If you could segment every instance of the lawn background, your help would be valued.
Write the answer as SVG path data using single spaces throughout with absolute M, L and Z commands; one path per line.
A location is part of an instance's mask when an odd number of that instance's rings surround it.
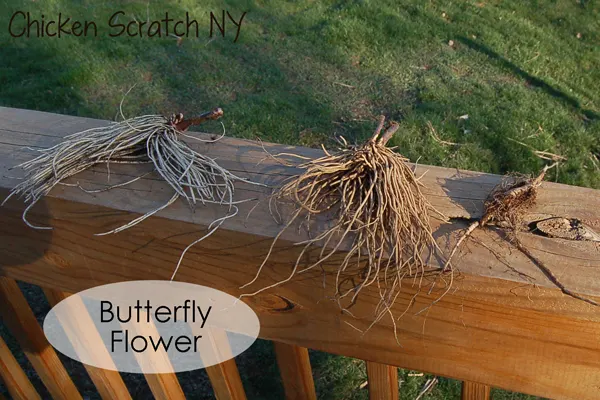
M 420 163 L 498 173 L 535 173 L 546 163 L 533 153 L 533 149 L 562 155 L 568 160 L 551 172 L 549 179 L 569 184 L 600 188 L 600 23 L 600 6 L 594 1 L 300 1 L 143 1 L 0 1 L 0 105 L 115 120 L 119 103 L 128 89 L 137 84 L 124 101 L 125 115 L 182 112 L 193 115 L 220 105 L 225 111 L 224 123 L 230 136 L 309 146 L 331 143 L 335 135 L 342 135 L 350 141 L 361 141 L 374 130 L 376 117 L 382 113 L 401 122 L 401 130 L 392 141 L 403 154 Z M 356 389 L 365 379 L 364 365 L 354 360 L 311 352 L 317 388 L 322 399 L 366 398 L 366 389 Z M 16 10 L 30 12 L 33 18 L 57 19 L 59 12 L 71 19 L 96 21 L 99 37 L 13 38 L 8 34 L 9 19 Z M 125 12 L 119 22 L 160 20 L 168 10 L 170 17 L 183 20 L 186 11 L 199 23 L 200 37 L 109 38 L 107 18 L 119 9 Z M 270 343 L 260 341 L 238 360 L 250 399 L 280 398 L 282 393 Z M 237 43 L 233 24 L 227 23 L 225 37 L 208 37 L 211 11 L 219 17 L 224 9 L 237 19 L 246 11 Z M 210 398 L 205 372 L 182 374 L 183 383 L 200 398 Z M 459 383 L 444 379 L 426 399 L 455 399 L 459 392 Z M 401 374 L 403 397 L 412 399 L 428 376 L 410 378 L 405 370 Z M 47 307 L 32 287 L 25 288 L 44 316 Z M 460 144 L 455 146 L 441 144 L 432 137 L 428 122 L 442 140 Z M 495 390 L 493 399 L 526 398 Z M 147 393 L 144 381 L 131 377 L 141 393 Z M 91 389 L 80 366 L 81 385 Z M 7 341 L 14 343 L 2 328 Z

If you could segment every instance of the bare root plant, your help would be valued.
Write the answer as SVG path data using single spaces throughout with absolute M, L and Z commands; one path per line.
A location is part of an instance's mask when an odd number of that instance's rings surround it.
M 52 229 L 51 227 L 37 226 L 27 220 L 27 213 L 38 201 L 58 185 L 76 186 L 90 194 L 128 185 L 144 177 L 146 173 L 131 180 L 95 190 L 84 189 L 79 183 L 64 183 L 66 179 L 99 164 L 106 164 L 108 179 L 110 179 L 110 164 L 148 164 L 175 190 L 168 202 L 119 227 L 96 235 L 104 235 L 118 233 L 135 225 L 171 205 L 180 197 L 184 198 L 193 210 L 197 204 L 217 204 L 226 206 L 228 210 L 225 216 L 214 221 L 208 227 L 208 233 L 188 246 L 182 253 L 171 279 L 173 279 L 186 252 L 192 246 L 210 235 L 228 219 L 236 215 L 238 211 L 236 204 L 251 200 L 234 201 L 234 183 L 239 182 L 265 186 L 240 177 L 223 168 L 213 159 L 194 150 L 179 138 L 183 136 L 200 141 L 215 141 L 221 139 L 205 140 L 184 133 L 190 126 L 217 119 L 223 115 L 223 111 L 218 108 L 192 119 L 184 119 L 182 114 L 166 117 L 159 115 L 148 115 L 127 119 L 103 127 L 93 128 L 66 136 L 63 141 L 52 147 L 37 150 L 40 154 L 36 157 L 17 166 L 26 172 L 22 182 L 16 186 L 2 204 L 14 195 L 23 198 L 27 205 L 22 216 L 24 223 L 35 229 Z
M 450 261 L 465 240 L 478 228 L 482 228 L 493 224 L 505 230 L 511 243 L 520 251 L 537 267 L 543 272 L 545 276 L 565 294 L 593 305 L 599 305 L 595 301 L 577 294 L 566 288 L 545 264 L 531 253 L 520 239 L 519 235 L 525 214 L 536 202 L 537 194 L 548 170 L 558 164 L 555 163 L 549 166 L 545 166 L 539 175 L 533 178 L 521 175 L 505 177 L 490 193 L 484 204 L 484 212 L 481 218 L 473 222 L 461 233 L 448 258 L 446 268 L 450 265 Z
M 297 243 L 302 249 L 289 276 L 281 281 L 244 296 L 251 296 L 289 281 L 297 274 L 309 271 L 328 262 L 339 251 L 343 251 L 344 256 L 340 264 L 336 263 L 335 297 L 341 309 L 351 314 L 348 310 L 354 304 L 362 290 L 370 286 L 376 287 L 380 299 L 375 311 L 375 323 L 388 313 L 394 319 L 391 308 L 400 291 L 403 279 L 410 278 L 420 286 L 422 278 L 428 273 L 436 271 L 427 267 L 427 259 L 437 247 L 430 224 L 430 215 L 436 211 L 422 193 L 420 183 L 407 159 L 385 146 L 400 126 L 393 121 L 383 134 L 384 120 L 382 115 L 374 135 L 363 145 L 349 145 L 342 139 L 344 147 L 334 154 L 327 153 L 323 157 L 305 162 L 298 167 L 305 170 L 284 184 L 270 199 L 275 202 L 290 200 L 294 206 L 290 217 L 274 240 L 254 279 L 241 288 L 247 287 L 257 280 L 268 260 L 277 241 L 286 230 L 296 223 L 309 225 L 317 215 L 333 215 L 332 227 L 307 240 Z M 318 249 L 318 260 L 301 266 L 303 256 L 314 248 Z

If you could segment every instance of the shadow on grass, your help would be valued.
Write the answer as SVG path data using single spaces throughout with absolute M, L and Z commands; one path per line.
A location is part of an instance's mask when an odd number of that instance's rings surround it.
M 532 86 L 542 89 L 548 94 L 556 98 L 560 101 L 576 110 L 582 114 L 588 119 L 593 120 L 599 119 L 600 115 L 594 111 L 583 108 L 577 99 L 552 86 L 542 79 L 534 76 L 525 71 L 515 64 L 503 57 L 486 46 L 482 44 L 463 36 L 458 36 L 457 40 L 471 48 L 488 56 L 493 62 L 498 63 L 501 67 L 509 70 L 514 74 L 526 80 Z

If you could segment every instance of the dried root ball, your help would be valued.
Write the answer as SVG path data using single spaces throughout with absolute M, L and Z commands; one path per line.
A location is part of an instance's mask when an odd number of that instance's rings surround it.
M 537 177 L 532 178 L 521 176 L 512 177 L 512 179 L 504 179 L 490 193 L 484 204 L 485 213 L 479 222 L 481 226 L 494 222 L 509 226 L 514 229 L 520 222 L 524 213 L 534 205 L 537 197 L 537 191 L 543 180 L 549 167 L 545 167 Z
M 481 218 L 473 222 L 462 232 L 453 248 L 448 256 L 444 270 L 449 268 L 451 260 L 463 242 L 472 234 L 475 229 L 484 227 L 489 224 L 494 223 L 502 227 L 513 231 L 517 230 L 522 219 L 524 213 L 535 204 L 538 189 L 542 182 L 548 170 L 554 166 L 546 166 L 538 176 L 534 178 L 521 175 L 504 177 L 500 183 L 494 187 L 488 195 L 484 205 L 484 212 Z
M 392 123 L 382 135 L 385 118 L 381 117 L 379 125 L 374 135 L 364 145 L 346 146 L 337 152 L 305 163 L 298 166 L 305 171 L 289 180 L 274 196 L 275 200 L 291 200 L 295 206 L 284 228 L 274 240 L 271 250 L 281 234 L 295 222 L 308 222 L 317 215 L 327 213 L 333 216 L 333 227 L 321 232 L 317 232 L 313 238 L 296 244 L 303 247 L 291 274 L 286 279 L 248 295 L 253 295 L 288 281 L 297 273 L 304 272 L 322 265 L 339 250 L 344 250 L 345 257 L 337 267 L 335 295 L 341 308 L 345 310 L 352 305 L 363 288 L 375 284 L 381 297 L 376 314 L 388 312 L 399 292 L 402 279 L 408 277 L 419 279 L 425 274 L 428 251 L 436 247 L 429 219 L 433 208 L 421 191 L 421 185 L 407 159 L 385 145 L 398 129 L 398 124 Z M 321 248 L 316 261 L 300 267 L 304 254 L 314 247 Z M 243 287 L 255 282 L 268 259 L 270 252 L 260 267 L 255 279 Z
M 478 227 L 484 228 L 490 224 L 494 224 L 506 231 L 510 243 L 523 253 L 549 280 L 565 294 L 571 297 L 585 302 L 595 306 L 600 306 L 596 301 L 576 293 L 567 288 L 544 262 L 537 257 L 521 242 L 519 232 L 522 227 L 523 217 L 531 207 L 535 205 L 538 191 L 548 170 L 558 164 L 556 163 L 549 166 L 545 166 L 538 176 L 534 178 L 522 176 L 506 177 L 490 192 L 484 205 L 485 210 L 483 216 L 469 225 L 460 235 L 447 260 L 447 266 L 461 245 L 473 232 Z

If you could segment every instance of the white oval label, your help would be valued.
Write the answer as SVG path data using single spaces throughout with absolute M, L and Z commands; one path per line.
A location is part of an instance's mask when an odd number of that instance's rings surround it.
M 43 326 L 46 337 L 57 350 L 71 358 L 99 368 L 131 373 L 159 373 L 180 372 L 209 367 L 235 357 L 250 347 L 259 335 L 259 320 L 253 310 L 237 298 L 213 288 L 182 282 L 148 280 L 124 282 L 95 287 L 70 296 L 53 307 L 46 317 Z

